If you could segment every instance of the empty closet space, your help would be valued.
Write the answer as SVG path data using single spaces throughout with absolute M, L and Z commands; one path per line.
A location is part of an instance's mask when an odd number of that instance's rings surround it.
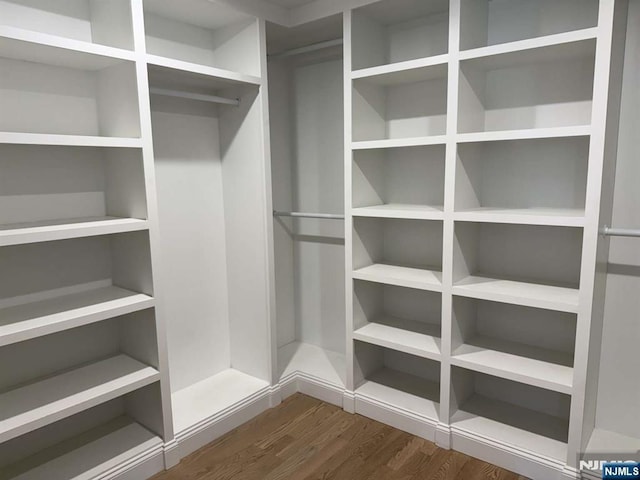
M 0 145 L 0 167 L 3 173 L 0 183 L 0 245 L 94 235 L 98 233 L 114 233 L 145 229 L 147 212 L 143 168 L 141 151 L 136 149 L 22 145 Z
M 168 59 L 260 77 L 258 25 L 256 19 L 224 4 L 209 5 L 201 0 L 187 0 L 177 3 L 170 0 L 144 0 L 146 47 L 149 62 L 167 62 Z
M 589 137 L 559 138 L 492 142 L 458 143 L 455 194 L 456 220 L 475 219 L 518 218 L 529 224 L 583 225 L 587 183 L 587 170 L 589 151 Z
M 273 222 L 275 262 L 277 369 L 274 382 L 286 383 L 297 374 L 344 389 L 346 372 L 345 355 L 344 225 L 343 218 L 321 218 L 289 217 L 290 213 L 344 215 L 343 91 L 342 16 L 337 15 L 289 29 L 269 23 L 267 29 L 273 206 L 276 215 Z
M 185 64 L 173 64 L 157 59 L 148 69 L 155 170 L 159 211 L 160 261 L 165 272 L 163 314 L 166 324 L 174 429 L 178 437 L 196 425 L 208 421 L 269 386 L 269 349 L 265 278 L 265 251 L 261 243 L 264 234 L 261 230 L 264 221 L 263 172 L 260 167 L 263 160 L 262 117 L 258 77 L 248 79 L 239 71 L 204 70 Z M 145 1 L 148 49 L 153 52 L 162 45 L 164 54 L 178 56 L 192 49 L 171 48 L 171 43 L 148 38 L 158 33 L 181 32 L 180 28 L 155 30 L 157 14 L 170 15 L 171 22 L 192 21 L 213 28 L 213 21 L 220 22 L 216 28 L 235 33 L 237 17 L 227 15 L 227 9 L 205 1 L 193 2 L 194 11 L 169 2 Z M 207 48 L 212 55 L 210 63 L 220 64 L 213 53 L 217 45 L 210 43 Z M 198 26 L 183 26 L 197 36 Z M 256 20 L 246 28 L 257 33 Z M 206 63 L 204 57 L 186 59 Z M 182 32 L 177 38 L 190 38 Z M 256 60 L 253 71 L 260 69 Z
M 455 296 L 453 301 L 452 346 L 452 364 L 544 388 L 570 394 L 573 386 L 573 372 L 577 318 L 575 314 Z
M 381 217 L 434 220 L 443 218 L 445 163 L 445 149 L 443 145 L 400 148 L 366 149 L 355 151 L 352 175 L 352 215 L 358 217 Z
M 62 2 L 50 2 L 46 0 L 3 0 L 0 4 L 3 34 L 22 35 L 27 38 L 31 35 L 38 35 L 40 41 L 58 41 L 65 39 L 121 49 L 133 50 L 133 35 L 130 0 L 115 0 L 106 2 L 99 0 L 73 0 Z M 79 46 L 72 43 L 67 45 Z
M 354 282 L 354 339 L 365 342 L 405 352 L 417 356 L 438 360 L 440 356 L 441 318 L 442 313 L 440 293 L 358 280 Z
M 465 440 L 454 435 L 460 432 L 500 439 L 521 452 L 536 452 L 556 461 L 566 462 L 571 396 L 480 373 L 453 366 L 451 382 L 452 389 L 451 426 L 453 432 L 452 447 L 456 449 L 463 446 Z M 540 475 L 535 467 L 517 465 L 517 460 L 511 460 L 513 468 L 528 469 L 530 475 Z
M 366 416 L 383 418 L 385 422 L 421 436 L 428 434 L 423 425 L 411 425 L 400 416 L 380 415 L 378 410 L 370 407 L 379 402 L 395 405 L 400 409 L 418 417 L 432 426 L 438 421 L 439 415 L 440 385 L 440 362 L 375 345 L 356 341 L 354 345 L 354 377 L 356 400 L 356 410 Z

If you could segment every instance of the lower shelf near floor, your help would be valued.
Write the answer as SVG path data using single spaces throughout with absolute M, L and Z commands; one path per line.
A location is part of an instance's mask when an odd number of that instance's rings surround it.
M 278 349 L 278 371 L 280 382 L 285 381 L 294 374 L 299 373 L 311 377 L 339 388 L 345 388 L 346 374 L 345 354 L 325 349 L 319 346 L 307 343 L 294 341 L 284 345 Z
M 571 396 L 467 370 L 455 366 L 452 373 L 452 407 L 451 429 L 454 437 L 453 448 L 457 449 L 455 438 L 457 434 L 512 452 L 516 452 L 529 458 L 537 458 L 542 463 L 553 463 L 563 466 L 567 460 L 568 421 Z
M 183 389 L 177 391 L 172 394 L 173 422 L 176 436 L 192 428 L 198 427 L 200 423 L 205 423 L 221 415 L 255 395 L 269 389 L 269 383 L 265 381 L 231 368 Z
M 15 480 L 86 480 L 99 478 L 139 459 L 157 455 L 156 461 L 150 468 L 149 474 L 155 473 L 162 468 L 162 439 L 129 418 L 123 416 L 42 451 L 17 463 L 0 469 L 0 478 Z

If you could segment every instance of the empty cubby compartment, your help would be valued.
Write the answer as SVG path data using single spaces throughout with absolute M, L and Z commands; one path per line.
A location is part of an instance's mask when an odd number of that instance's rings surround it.
M 353 260 L 355 269 L 377 264 L 400 266 L 438 271 L 442 271 L 442 222 L 438 221 L 373 218 L 355 218 L 354 223 L 354 245 Z
M 52 58 L 52 64 L 17 60 L 3 56 L 0 47 L 0 104 L 2 110 L 12 114 L 0 116 L 0 131 L 6 132 L 136 138 L 140 137 L 140 128 L 135 63 L 91 55 L 71 53 L 69 60 L 58 63 Z M 39 60 L 49 58 L 45 55 L 37 57 Z M 8 42 L 7 49 L 14 43 Z
M 386 76 L 357 79 L 353 81 L 353 141 L 381 140 L 444 135 L 446 131 L 447 107 L 447 71 L 445 64 L 418 71 L 415 75 Z
M 599 0 L 461 0 L 461 49 L 463 50 L 534 38 L 598 26 Z
M 451 423 L 453 434 L 452 447 L 456 449 L 456 432 L 466 432 L 488 438 L 497 439 L 516 448 L 561 462 L 566 462 L 569 419 L 571 396 L 457 367 L 452 367 L 451 415 Z
M 589 137 L 577 137 L 489 142 L 465 143 L 458 144 L 457 151 L 456 186 L 456 211 L 516 209 L 544 212 L 553 209 L 562 210 L 568 213 L 584 215 L 589 151 Z
M 13 145 L 0 145 L 0 169 L 3 173 L 0 180 L 0 228 L 13 224 L 36 222 L 51 223 L 66 220 L 111 217 L 121 217 L 145 219 L 147 215 L 143 163 L 140 149 Z
M 353 176 L 353 196 L 352 204 L 354 208 L 381 206 L 405 208 L 442 210 L 444 202 L 445 152 L 444 145 L 365 150 L 354 151 Z
M 367 342 L 428 358 L 439 358 L 440 352 L 442 302 L 440 293 L 358 280 L 354 282 L 353 308 L 354 338 Z
M 459 133 L 579 126 L 588 126 L 591 121 L 595 56 L 595 39 L 574 42 L 464 60 L 460 64 L 458 129 Z
M 205 0 L 182 0 L 178 3 L 171 0 L 144 0 L 145 26 L 147 52 L 155 55 L 251 75 L 260 75 L 259 31 L 257 19 L 221 3 L 215 3 Z M 242 50 L 242 55 L 237 54 Z
M 125 49 L 133 50 L 133 36 L 130 0 L 69 0 L 61 1 L 39 0 L 0 0 L 0 16 L 2 24 L 16 28 L 69 38 L 76 40 Z
M 384 0 L 353 10 L 352 29 L 353 66 L 354 70 L 444 54 L 448 51 L 449 2 L 445 0 Z
M 583 231 L 579 228 L 487 223 L 478 223 L 456 222 L 454 246 L 454 285 L 471 277 L 502 279 L 571 288 L 577 288 L 579 284 Z
M 439 362 L 371 344 L 355 341 L 354 346 L 354 379 L 356 387 L 356 396 L 389 404 L 417 415 L 434 420 L 439 418 L 440 384 L 440 366 Z

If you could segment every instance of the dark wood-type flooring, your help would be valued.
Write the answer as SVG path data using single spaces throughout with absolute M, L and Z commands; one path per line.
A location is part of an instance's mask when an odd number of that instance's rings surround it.
M 457 452 L 440 449 L 433 443 L 361 416 L 348 414 L 339 408 L 301 394 L 295 394 L 277 407 L 266 412 L 182 460 L 178 466 L 156 476 L 153 480 L 274 480 L 279 479 L 310 480 L 527 480 L 518 475 Z

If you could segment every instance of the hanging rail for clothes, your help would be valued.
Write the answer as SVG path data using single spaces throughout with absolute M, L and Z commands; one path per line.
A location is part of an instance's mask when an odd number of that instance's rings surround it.
M 176 90 L 157 88 L 150 88 L 150 93 L 157 95 L 181 98 L 206 102 L 239 106 L 240 100 L 236 98 L 234 99 L 210 95 L 187 92 Z
M 343 45 L 343 38 L 336 39 L 320 42 L 305 46 L 283 51 L 273 54 L 268 55 L 268 58 L 271 59 L 283 58 L 311 52 L 324 49 L 333 47 Z
M 602 235 L 609 236 L 635 237 L 640 237 L 640 229 L 631 229 L 613 228 L 606 225 L 601 231 Z
M 286 212 L 274 211 L 273 214 L 276 217 L 284 217 L 307 218 L 329 219 L 340 220 L 344 220 L 344 215 L 340 214 L 311 213 L 301 212 Z

